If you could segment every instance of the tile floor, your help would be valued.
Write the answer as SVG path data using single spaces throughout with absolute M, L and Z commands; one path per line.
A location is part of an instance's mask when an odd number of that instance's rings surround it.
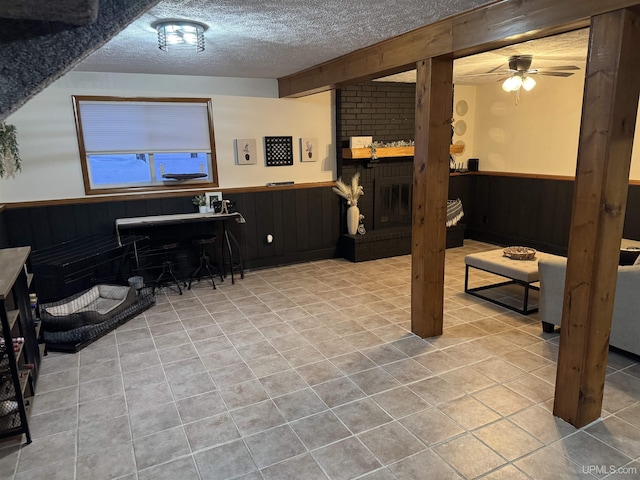
M 445 335 L 424 341 L 410 333 L 410 256 L 354 264 L 337 259 L 251 272 L 235 285 L 225 282 L 215 291 L 202 285 L 183 296 L 160 294 L 154 307 L 77 354 L 51 354 L 44 359 L 31 419 L 33 443 L 22 448 L 16 439 L 0 443 L 0 478 L 20 480 L 253 479 L 451 479 L 466 478 L 507 479 L 640 479 L 640 364 L 620 355 L 610 354 L 602 420 L 579 430 L 551 415 L 559 334 L 543 334 L 534 315 L 525 317 L 464 294 L 464 254 L 495 247 L 467 240 L 464 247 L 446 251 Z M 481 272 L 473 276 L 474 284 L 491 279 Z

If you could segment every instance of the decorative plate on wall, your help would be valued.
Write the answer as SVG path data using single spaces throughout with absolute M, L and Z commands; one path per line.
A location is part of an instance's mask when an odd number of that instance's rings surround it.
M 265 141 L 265 152 L 266 166 L 282 166 L 293 165 L 293 155 L 292 136 L 283 136 L 281 137 L 264 137 Z
M 467 130 L 467 125 L 465 121 L 463 120 L 458 120 L 455 124 L 454 131 L 456 135 L 461 136 L 465 134 Z
M 460 116 L 464 116 L 468 111 L 468 105 L 466 101 L 465 100 L 461 100 L 456 103 L 455 109 L 456 113 Z

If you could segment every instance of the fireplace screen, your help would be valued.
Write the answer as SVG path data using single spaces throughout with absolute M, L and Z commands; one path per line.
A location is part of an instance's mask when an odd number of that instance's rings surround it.
M 376 179 L 375 183 L 374 214 L 374 229 L 407 226 L 411 226 L 412 181 L 412 177 L 397 177 L 380 179 Z

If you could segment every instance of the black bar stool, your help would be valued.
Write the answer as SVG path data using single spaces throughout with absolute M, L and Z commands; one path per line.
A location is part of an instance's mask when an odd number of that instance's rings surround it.
M 165 285 L 169 286 L 174 285 L 177 287 L 180 295 L 182 295 L 182 290 L 178 279 L 173 269 L 173 262 L 171 254 L 177 249 L 179 243 L 170 243 L 159 246 L 159 250 L 163 253 L 162 271 L 155 281 L 152 291 L 152 293 L 155 293 L 155 289 Z M 184 283 L 185 287 L 186 283 Z
M 224 277 L 219 271 L 217 267 L 211 263 L 206 250 L 208 245 L 214 245 L 218 237 L 214 236 L 209 236 L 207 237 L 200 237 L 192 240 L 192 244 L 199 247 L 199 265 L 195 271 L 190 276 L 188 287 L 190 290 L 193 281 L 195 278 L 198 282 L 205 272 L 211 281 L 214 289 L 216 289 L 214 278 L 214 274 L 219 275 L 221 282 L 224 281 Z M 215 248 L 213 249 L 214 255 L 214 262 L 215 260 Z

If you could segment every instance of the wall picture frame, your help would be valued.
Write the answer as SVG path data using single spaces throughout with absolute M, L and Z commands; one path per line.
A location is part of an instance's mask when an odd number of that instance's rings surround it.
M 223 198 L 222 196 L 222 192 L 205 192 L 206 204 L 207 208 L 207 212 L 215 213 L 214 204 L 214 202 L 221 202 Z
M 257 158 L 256 139 L 237 139 L 234 141 L 235 145 L 235 160 L 237 165 L 253 165 L 257 164 Z
M 349 148 L 369 148 L 373 142 L 373 136 L 353 136 L 355 137 L 350 137 L 349 142 Z
M 318 142 L 318 138 L 304 137 L 300 139 L 300 144 L 301 162 L 314 162 L 318 160 L 319 155 Z
M 265 156 L 265 164 L 267 167 L 286 166 L 291 166 L 294 164 L 293 141 L 293 136 L 264 136 Z

